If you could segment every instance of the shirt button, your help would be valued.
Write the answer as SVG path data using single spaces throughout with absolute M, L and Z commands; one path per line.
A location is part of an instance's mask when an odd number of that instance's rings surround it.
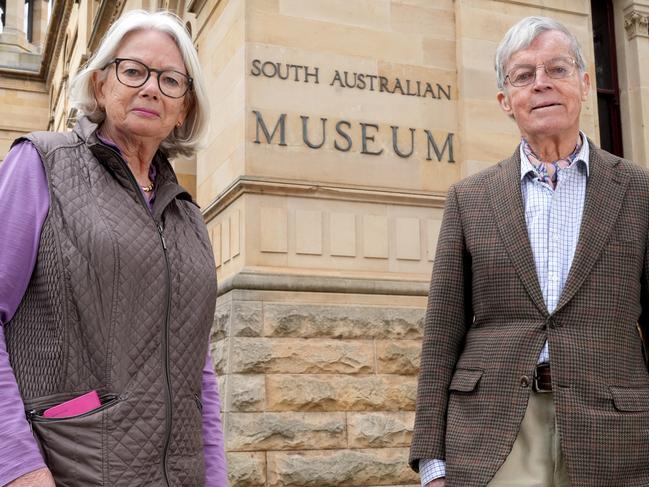
M 558 242 L 559 240 L 559 234 L 555 232 L 555 233 L 552 234 L 552 239 L 554 242 Z
M 553 272 L 549 273 L 549 278 L 551 282 L 557 282 L 558 280 L 558 275 L 556 272 Z
M 529 387 L 530 383 L 530 378 L 527 376 L 522 376 L 520 379 L 520 385 L 522 388 L 526 388 Z

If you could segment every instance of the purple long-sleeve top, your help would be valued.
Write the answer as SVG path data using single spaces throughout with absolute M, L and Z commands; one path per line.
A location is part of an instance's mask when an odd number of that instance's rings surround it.
M 39 154 L 30 142 L 22 142 L 13 147 L 0 167 L 0 412 L 2 419 L 0 423 L 0 487 L 25 474 L 46 466 L 25 416 L 24 407 L 6 348 L 3 326 L 13 317 L 29 284 L 38 253 L 41 230 L 49 209 L 49 194 L 45 172 Z M 220 400 L 216 377 L 208 350 L 202 376 L 202 392 L 203 414 L 202 426 L 206 474 L 206 486 L 222 487 L 227 485 L 227 473 L 222 426 L 220 416 Z

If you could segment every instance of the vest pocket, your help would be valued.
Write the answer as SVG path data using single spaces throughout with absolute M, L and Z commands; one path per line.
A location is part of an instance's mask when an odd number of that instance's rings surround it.
M 106 419 L 124 399 L 120 396 L 112 394 L 102 396 L 103 403 L 100 407 L 76 416 L 61 418 L 46 418 L 37 413 L 29 414 L 30 423 L 35 436 L 39 443 L 46 463 L 54 476 L 57 486 L 104 486 L 103 471 L 103 425 Z M 37 410 L 41 411 L 46 407 Z

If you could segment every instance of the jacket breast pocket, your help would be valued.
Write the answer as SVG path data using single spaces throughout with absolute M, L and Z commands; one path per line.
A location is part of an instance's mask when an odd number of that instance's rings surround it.
M 453 377 L 449 386 L 449 391 L 462 392 L 472 392 L 477 386 L 483 374 L 483 370 L 467 369 L 457 369 Z

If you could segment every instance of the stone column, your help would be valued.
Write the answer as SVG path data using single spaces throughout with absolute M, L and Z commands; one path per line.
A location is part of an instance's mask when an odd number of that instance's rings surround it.
M 15 46 L 26 51 L 28 50 L 27 45 L 26 34 L 24 30 L 24 0 L 7 0 L 6 4 L 5 23 L 3 31 L 0 35 L 0 44 Z
M 39 52 L 43 49 L 46 39 L 48 23 L 47 13 L 48 7 L 48 0 L 34 0 L 32 7 L 34 9 L 32 17 L 32 37 L 31 44 L 34 45 Z
M 616 45 L 618 58 L 624 155 L 639 164 L 649 166 L 649 68 L 646 63 L 649 56 L 649 5 L 639 2 L 626 0 L 615 2 L 616 34 Z
M 190 2 L 189 11 L 196 16 L 196 41 L 212 104 L 211 132 L 206 149 L 197 154 L 196 197 L 205 214 L 214 249 L 220 288 L 211 350 L 220 380 L 231 487 L 416 485 L 418 478 L 406 465 L 413 421 L 419 349 L 427 291 L 445 194 L 450 183 L 459 178 L 462 152 L 454 136 L 458 130 L 453 3 L 374 0 L 307 2 L 300 0 L 247 0 L 243 2 Z

